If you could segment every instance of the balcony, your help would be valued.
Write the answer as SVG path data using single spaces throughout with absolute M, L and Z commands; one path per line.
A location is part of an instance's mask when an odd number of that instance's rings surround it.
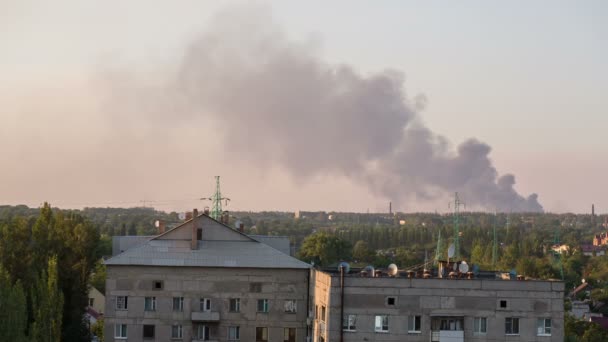
M 220 318 L 220 316 L 219 312 L 215 311 L 206 311 L 202 312 L 192 312 L 191 315 L 191 320 L 195 322 L 219 322 Z

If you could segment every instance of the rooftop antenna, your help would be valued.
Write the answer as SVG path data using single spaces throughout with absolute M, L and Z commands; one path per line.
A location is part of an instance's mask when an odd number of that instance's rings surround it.
M 230 199 L 226 197 L 222 197 L 220 189 L 220 176 L 215 176 L 216 180 L 216 190 L 213 196 L 209 198 L 201 198 L 201 200 L 210 200 L 212 203 L 212 209 L 210 213 L 211 217 L 216 220 L 220 220 L 223 212 L 222 209 L 222 201 L 224 201 L 227 206 Z
M 459 245 L 460 229 L 459 225 L 460 223 L 460 206 L 465 206 L 465 203 L 461 202 L 458 195 L 458 192 L 455 192 L 454 205 L 453 219 L 454 229 L 454 242 L 453 242 L 455 254 L 454 255 L 455 258 L 458 259 L 460 258 L 460 243 Z

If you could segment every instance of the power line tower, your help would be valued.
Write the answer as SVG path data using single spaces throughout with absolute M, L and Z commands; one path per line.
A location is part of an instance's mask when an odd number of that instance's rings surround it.
M 436 266 L 441 257 L 443 248 L 442 243 L 441 232 L 441 228 L 439 228 L 439 233 L 438 238 L 435 255 L 434 264 Z
M 561 279 L 563 282 L 564 276 L 563 267 L 561 259 L 561 248 L 560 251 L 553 251 L 554 261 L 555 261 L 560 272 Z M 561 245 L 559 233 L 559 228 L 556 228 L 554 234 L 554 246 L 559 246 Z
M 497 230 L 496 232 L 497 224 L 497 213 L 496 211 L 494 216 L 493 233 L 493 237 L 492 256 L 492 264 L 495 270 L 496 267 L 497 259 Z
M 215 192 L 213 196 L 209 198 L 201 198 L 201 200 L 210 200 L 212 203 L 212 208 L 210 214 L 211 217 L 216 220 L 220 220 L 223 212 L 222 207 L 222 201 L 225 201 L 226 206 L 230 200 L 230 199 L 226 197 L 222 197 L 220 189 L 220 176 L 215 176 L 216 180 L 216 188 Z
M 454 243 L 453 241 L 455 251 L 454 256 L 455 260 L 460 260 L 460 246 L 459 242 L 460 232 L 460 206 L 464 206 L 466 203 L 461 202 L 458 195 L 458 192 L 455 192 L 454 207 L 453 219 L 454 229 Z

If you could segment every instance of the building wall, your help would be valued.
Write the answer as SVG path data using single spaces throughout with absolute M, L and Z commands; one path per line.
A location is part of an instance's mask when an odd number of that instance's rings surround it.
M 92 308 L 97 312 L 101 314 L 105 314 L 105 296 L 98 290 L 94 287 L 90 287 L 88 294 L 89 300 L 93 299 L 93 304 Z
M 444 316 L 464 317 L 464 341 L 563 341 L 563 296 L 564 286 L 563 282 L 485 280 L 477 279 L 469 280 L 386 278 L 364 278 L 348 275 L 345 279 L 344 315 L 353 314 L 357 316 L 355 332 L 344 332 L 344 341 L 431 341 L 431 317 Z M 329 281 L 327 273 L 315 271 L 315 303 L 327 302 L 329 315 L 325 341 L 339 341 L 342 322 L 340 315 L 340 282 L 338 274 L 332 274 Z M 552 318 L 552 336 L 537 336 L 537 318 Z M 505 333 L 505 321 L 507 317 L 519 317 L 519 335 L 509 337 Z M 473 317 L 487 317 L 487 334 L 476 336 L 473 332 Z M 374 332 L 375 315 L 389 315 L 389 332 Z M 408 316 L 421 315 L 421 333 L 408 333 Z M 317 321 L 315 319 L 315 342 L 320 341 Z M 394 306 L 387 305 L 387 297 L 394 297 L 396 301 Z M 507 308 L 500 308 L 500 300 L 506 300 Z M 319 290 L 321 299 L 316 298 Z M 324 300 L 327 292 L 330 298 Z
M 199 311 L 199 298 L 211 298 L 211 311 L 219 313 L 219 322 L 207 323 L 211 328 L 211 339 L 215 341 L 226 341 L 228 326 L 240 326 L 240 341 L 255 341 L 255 327 L 268 327 L 269 341 L 283 341 L 283 329 L 288 327 L 296 328 L 297 341 L 302 342 L 306 340 L 307 295 L 308 269 L 261 269 L 174 267 L 126 266 L 107 266 L 105 329 L 106 341 L 114 341 L 114 323 L 128 324 L 128 341 L 143 341 L 143 324 L 155 324 L 155 341 L 171 341 L 171 326 L 180 323 L 183 327 L 183 341 L 191 341 L 194 327 L 191 313 Z M 156 297 L 156 312 L 144 311 L 144 300 L 145 296 Z M 184 297 L 184 312 L 173 312 L 172 305 L 173 297 Z M 116 296 L 128 296 L 128 310 L 116 310 Z M 257 313 L 257 299 L 269 299 L 269 313 Z M 285 313 L 284 306 L 285 300 L 297 300 L 297 313 Z M 229 312 L 229 298 L 240 298 L 240 313 Z M 163 290 L 153 290 L 153 283 L 156 279 L 163 281 Z

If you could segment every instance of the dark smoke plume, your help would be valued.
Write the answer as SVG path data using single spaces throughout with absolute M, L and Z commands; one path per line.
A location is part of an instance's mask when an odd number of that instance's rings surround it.
M 176 96 L 190 115 L 204 114 L 224 127 L 225 148 L 260 164 L 280 164 L 297 179 L 307 179 L 318 174 L 328 173 L 345 175 L 356 181 L 366 183 L 370 190 L 393 200 L 432 199 L 457 191 L 462 193 L 468 204 L 492 210 L 537 212 L 543 210 L 535 194 L 525 197 L 514 191 L 515 177 L 509 174 L 500 176 L 489 158 L 490 146 L 474 139 L 466 140 L 454 151 L 444 137 L 435 134 L 421 123 L 417 113 L 419 104 L 405 95 L 403 74 L 391 70 L 364 76 L 348 65 L 329 65 L 316 56 L 314 43 L 290 41 L 263 11 L 248 9 L 244 11 L 232 11 L 216 17 L 209 30 L 189 47 L 184 57 L 176 81 Z

